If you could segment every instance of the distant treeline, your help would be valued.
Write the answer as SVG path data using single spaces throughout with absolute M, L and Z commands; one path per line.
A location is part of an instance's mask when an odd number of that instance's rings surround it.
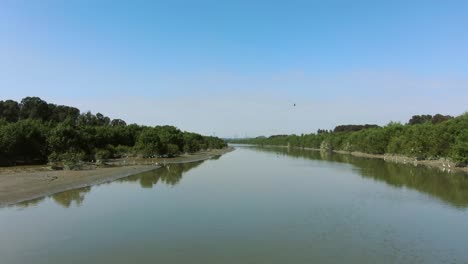
M 355 151 L 373 154 L 393 154 L 404 155 L 420 159 L 430 159 L 449 158 L 460 166 L 468 166 L 468 112 L 457 117 L 439 115 L 417 115 L 412 117 L 407 124 L 392 122 L 383 127 L 375 125 L 346 125 L 338 126 L 331 131 L 320 129 L 316 133 L 297 135 L 284 135 L 233 140 L 229 142 L 265 145 L 277 145 L 313 148 L 325 150 L 332 150 Z
M 227 145 L 223 140 L 216 137 L 204 136 L 194 133 L 182 131 L 172 126 L 160 126 L 152 127 L 133 124 L 128 125 L 122 119 L 111 119 L 99 113 L 94 115 L 90 112 L 80 113 L 79 109 L 72 107 L 48 103 L 37 97 L 26 97 L 19 103 L 12 100 L 0 101 L 0 164 L 5 165 L 43 163 L 50 161 L 91 161 L 95 160 L 120 157 L 124 155 L 139 155 L 144 157 L 167 156 L 174 156 L 184 152 L 191 153 L 207 149 L 223 148 Z

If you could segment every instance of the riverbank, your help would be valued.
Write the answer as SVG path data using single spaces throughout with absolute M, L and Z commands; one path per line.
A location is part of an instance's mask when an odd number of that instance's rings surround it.
M 235 149 L 229 146 L 228 148 L 205 151 L 192 154 L 186 154 L 172 158 L 164 158 L 144 159 L 132 158 L 112 160 L 106 163 L 106 167 L 98 167 L 85 170 L 51 170 L 47 165 L 39 166 L 24 166 L 0 168 L 0 207 L 3 207 L 25 201 L 39 198 L 65 191 L 99 184 L 109 182 L 136 174 L 156 169 L 166 164 L 183 163 L 200 161 L 210 159 L 214 157 L 222 155 Z
M 332 150 L 333 153 L 350 155 L 358 157 L 371 158 L 382 159 L 388 162 L 393 162 L 403 164 L 420 165 L 442 170 L 449 172 L 455 172 L 455 171 L 468 173 L 468 167 L 456 167 L 454 163 L 444 158 L 435 160 L 418 160 L 412 157 L 404 156 L 400 155 L 382 154 L 372 154 L 360 152 L 354 152 L 338 150 Z M 294 148 L 307 150 L 314 151 L 320 151 L 322 150 L 314 148 L 310 148 L 292 147 Z M 288 148 L 288 146 L 265 145 L 265 147 L 277 147 Z
M 456 167 L 456 164 L 444 158 L 433 160 L 419 160 L 415 158 L 401 155 L 379 154 L 371 154 L 359 152 L 355 152 L 343 151 L 338 150 L 334 153 L 353 155 L 353 156 L 369 158 L 376 158 L 385 160 L 387 162 L 392 162 L 404 164 L 419 165 L 425 166 L 433 168 L 439 169 L 450 172 L 453 171 L 457 171 L 464 172 L 468 173 L 468 167 Z

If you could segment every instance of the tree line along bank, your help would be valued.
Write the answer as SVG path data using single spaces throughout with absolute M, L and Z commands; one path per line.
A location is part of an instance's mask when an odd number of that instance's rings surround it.
M 346 125 L 338 126 L 331 130 L 319 129 L 316 133 L 297 135 L 276 135 L 268 137 L 263 136 L 254 138 L 229 140 L 230 142 L 263 145 L 274 145 L 320 149 L 325 150 L 339 150 L 353 152 L 361 152 L 371 154 L 386 154 L 403 155 L 421 160 L 426 159 L 439 159 L 443 158 L 450 159 L 459 166 L 468 166 L 468 112 L 456 117 L 442 115 L 414 115 L 406 124 L 391 122 L 385 126 L 369 125 Z
M 127 123 L 120 119 L 111 119 L 99 113 L 93 115 L 91 112 L 81 113 L 79 109 L 73 107 L 48 103 L 37 97 L 25 97 L 20 103 L 12 100 L 0 101 L 0 165 L 31 164 L 42 164 L 48 162 L 67 162 L 90 161 L 121 157 L 127 155 L 147 157 L 169 156 L 176 156 L 182 153 L 192 153 L 203 150 L 223 148 L 227 146 L 223 140 L 217 137 L 205 136 L 195 133 L 182 131 L 173 126 L 157 126 L 153 127 Z

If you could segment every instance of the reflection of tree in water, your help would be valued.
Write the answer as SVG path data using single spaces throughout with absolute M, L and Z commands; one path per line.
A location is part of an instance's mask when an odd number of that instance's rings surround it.
M 45 199 L 45 197 L 40 197 L 42 198 L 38 198 L 31 200 L 25 201 L 15 204 L 14 206 L 22 208 L 25 208 L 37 205 Z
M 182 178 L 184 173 L 200 165 L 203 161 L 195 162 L 177 164 L 169 164 L 165 166 L 158 169 L 134 175 L 124 178 L 123 178 L 118 181 L 125 182 L 139 182 L 142 188 L 151 188 L 160 181 L 166 184 L 171 185 L 175 185 L 180 182 Z
M 89 192 L 91 189 L 91 187 L 86 187 L 84 188 L 76 189 L 59 193 L 52 195 L 53 200 L 62 206 L 67 208 L 71 206 L 72 202 L 75 202 L 76 206 L 80 206 L 84 200 L 85 194 Z
M 133 175 L 128 177 L 116 180 L 122 182 L 139 182 L 142 188 L 151 188 L 160 181 L 169 185 L 175 185 L 180 182 L 184 173 L 200 165 L 204 161 L 197 161 L 199 162 L 194 162 L 178 164 L 170 164 L 155 170 Z M 76 189 L 59 193 L 52 195 L 52 199 L 59 204 L 66 208 L 70 207 L 73 202 L 78 206 L 80 206 L 84 200 L 85 196 L 91 189 L 91 187 L 86 187 L 84 188 Z M 45 200 L 45 197 L 21 202 L 14 205 L 14 206 L 24 208 L 34 206 Z
M 456 207 L 468 208 L 468 177 L 462 173 L 448 173 L 424 166 L 419 166 L 400 164 L 385 161 L 381 159 L 365 158 L 348 155 L 330 153 L 292 148 L 291 149 L 275 147 L 265 147 L 261 148 L 255 148 L 261 151 L 272 152 L 281 155 L 317 160 L 324 160 L 333 162 L 348 163 L 360 168 L 359 172 L 362 177 L 375 179 L 396 187 L 405 187 L 417 190 L 438 198 Z
M 176 185 L 181 180 L 184 173 L 200 165 L 204 161 L 198 161 L 200 162 L 196 162 L 177 164 L 171 164 L 161 168 L 160 177 L 161 181 L 167 184 L 172 185 Z
M 221 155 L 216 155 L 218 156 L 214 156 L 209 159 L 211 160 L 217 160 L 221 158 L 223 156 Z

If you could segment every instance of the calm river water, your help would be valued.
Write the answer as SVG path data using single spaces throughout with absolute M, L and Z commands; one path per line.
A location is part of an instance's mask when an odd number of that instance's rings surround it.
M 174 165 L 102 185 L 60 193 L 53 196 L 0 209 L 0 263 L 165 263 L 350 263 L 468 263 L 468 176 L 408 165 L 399 165 L 373 159 L 358 158 L 346 155 L 327 155 L 311 151 L 238 146 L 236 150 L 219 158 L 197 163 Z

